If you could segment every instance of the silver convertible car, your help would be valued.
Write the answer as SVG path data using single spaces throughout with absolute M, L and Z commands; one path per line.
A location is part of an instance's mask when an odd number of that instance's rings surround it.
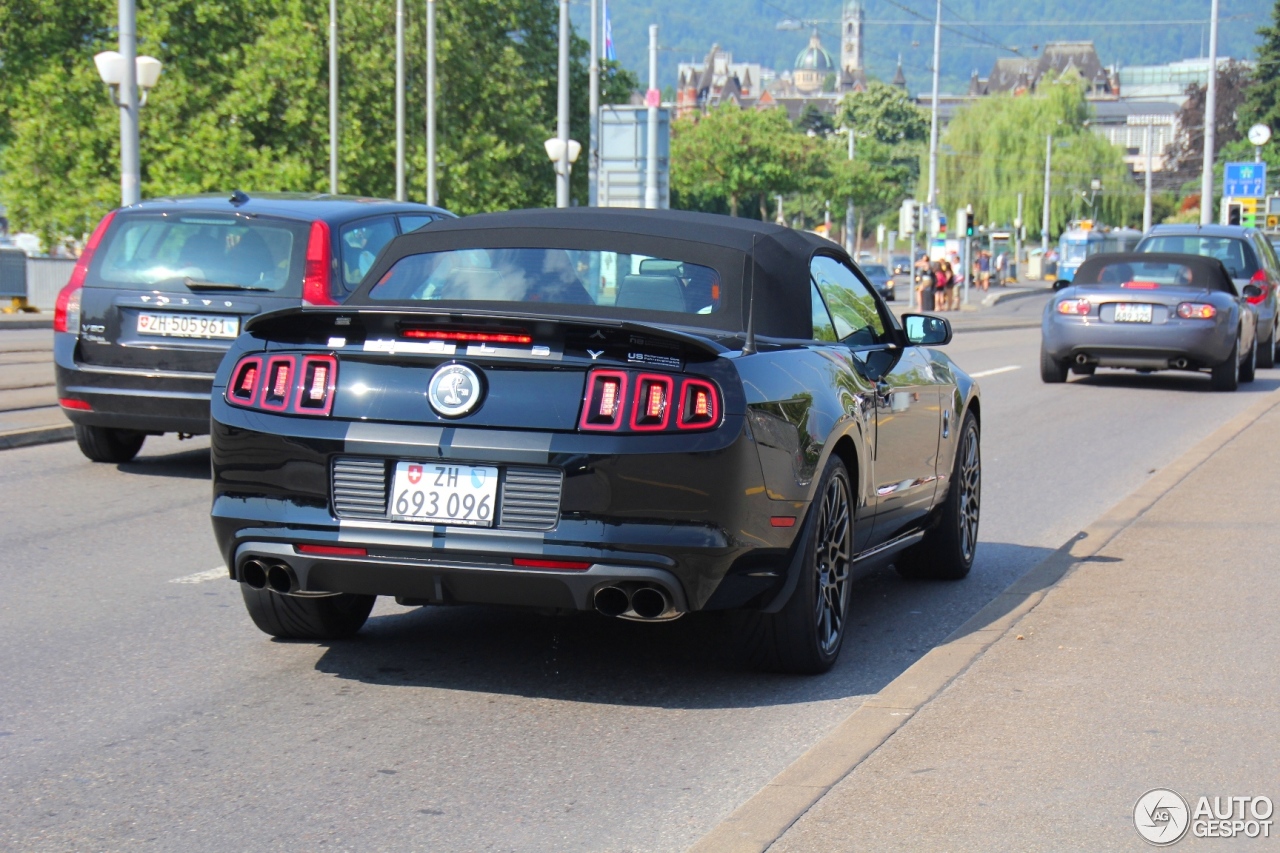
M 1064 383 L 1069 371 L 1091 376 L 1098 367 L 1125 368 L 1146 372 L 1168 369 L 1209 372 L 1214 390 L 1232 391 L 1254 378 L 1257 350 L 1256 333 L 1257 317 L 1247 299 L 1261 290 L 1251 283 L 1239 291 L 1226 268 L 1216 259 L 1190 255 L 1145 253 L 1096 255 L 1082 264 L 1073 282 L 1058 281 L 1054 297 L 1046 306 L 1042 322 L 1041 374 L 1044 383 Z

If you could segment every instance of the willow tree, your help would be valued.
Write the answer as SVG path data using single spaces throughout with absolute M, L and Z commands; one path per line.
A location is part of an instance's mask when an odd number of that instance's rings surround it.
M 1024 218 L 1028 232 L 1039 235 L 1043 200 L 1046 148 L 1050 135 L 1053 141 L 1051 164 L 1050 235 L 1059 234 L 1071 219 L 1090 216 L 1095 204 L 1098 220 L 1121 226 L 1142 209 L 1141 195 L 1130 176 L 1121 149 L 1094 133 L 1088 126 L 1092 112 L 1079 77 L 1071 73 L 1059 80 L 1042 82 L 1034 95 L 997 95 L 981 99 L 958 112 L 942 137 L 939 158 L 939 204 L 946 213 L 972 203 L 977 223 L 1011 224 L 1017 215 L 1017 194 L 1024 195 Z M 1092 190 L 1094 180 L 1101 182 L 1101 192 Z

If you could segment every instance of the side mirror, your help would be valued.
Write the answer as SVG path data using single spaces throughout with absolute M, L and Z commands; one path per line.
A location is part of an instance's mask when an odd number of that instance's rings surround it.
M 1246 284 L 1242 290 L 1242 294 L 1245 298 L 1250 299 L 1260 297 L 1264 294 L 1262 290 L 1258 285 L 1252 284 Z
M 1057 291 L 1065 288 L 1071 286 L 1072 282 L 1064 279 L 1058 279 L 1053 286 L 1053 290 Z
M 908 342 L 912 345 L 941 346 L 949 343 L 952 339 L 952 329 L 949 321 L 944 318 L 931 315 L 917 314 L 903 314 L 902 320 Z

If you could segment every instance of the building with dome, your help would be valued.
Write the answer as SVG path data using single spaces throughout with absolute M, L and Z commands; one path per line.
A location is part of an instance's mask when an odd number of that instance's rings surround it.
M 797 55 L 792 76 L 792 82 L 799 95 L 806 96 L 821 93 L 828 78 L 836 75 L 838 67 L 832 57 L 822 46 L 818 30 L 814 29 L 807 47 Z

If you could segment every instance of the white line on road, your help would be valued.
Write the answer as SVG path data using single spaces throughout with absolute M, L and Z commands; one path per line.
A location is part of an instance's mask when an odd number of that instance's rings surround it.
M 221 579 L 228 578 L 229 574 L 228 569 L 222 565 L 211 569 L 186 576 L 170 580 L 169 583 L 192 584 L 196 584 Z
M 971 378 L 980 378 L 1010 372 L 1021 369 L 1021 365 L 1010 365 L 984 371 L 976 372 L 970 374 Z

